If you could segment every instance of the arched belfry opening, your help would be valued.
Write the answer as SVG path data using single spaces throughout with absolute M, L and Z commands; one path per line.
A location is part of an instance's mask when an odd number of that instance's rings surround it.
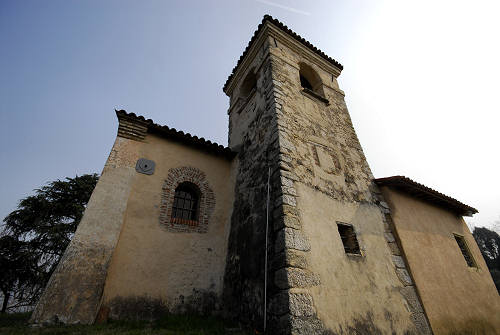
M 304 63 L 299 63 L 299 71 L 300 83 L 302 88 L 313 92 L 319 95 L 324 97 L 323 85 L 320 77 L 314 69 L 310 66 Z
M 240 95 L 242 98 L 246 98 L 250 96 L 254 91 L 256 89 L 257 83 L 257 77 L 255 73 L 254 69 L 251 69 L 243 81 L 240 88 Z

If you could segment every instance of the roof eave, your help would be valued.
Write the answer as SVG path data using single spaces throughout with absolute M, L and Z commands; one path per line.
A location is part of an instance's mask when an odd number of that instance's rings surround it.
M 443 194 L 422 184 L 416 182 L 411 179 L 404 176 L 394 176 L 390 177 L 374 179 L 375 184 L 394 188 L 409 194 L 414 197 L 437 205 L 452 211 L 462 216 L 471 216 L 476 213 L 478 213 L 478 210 L 459 201 L 453 198 Z
M 170 139 L 206 152 L 222 156 L 228 159 L 231 159 L 235 157 L 236 153 L 229 148 L 208 140 L 194 136 L 189 133 L 185 133 L 176 129 L 154 123 L 152 119 L 146 119 L 142 116 L 132 113 L 128 113 L 124 110 L 115 110 L 118 119 L 123 118 L 129 120 L 147 127 L 147 132 L 149 133 L 158 135 L 164 138 Z

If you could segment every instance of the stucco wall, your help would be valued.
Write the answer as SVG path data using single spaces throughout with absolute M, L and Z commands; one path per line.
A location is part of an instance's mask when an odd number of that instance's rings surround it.
M 394 271 L 390 251 L 385 240 L 381 213 L 378 207 L 369 204 L 349 203 L 339 201 L 304 185 L 297 184 L 298 204 L 301 214 L 304 233 L 308 236 L 311 246 L 308 258 L 310 269 L 320 277 L 321 285 L 309 288 L 319 317 L 324 323 L 326 328 L 331 330 L 336 334 L 349 334 L 355 330 L 360 333 L 381 334 L 402 334 L 405 330 L 413 328 L 406 305 L 397 288 L 402 286 Z M 337 228 L 337 221 L 349 223 L 354 226 L 362 254 L 361 256 L 346 254 Z
M 47 285 L 31 317 L 31 323 L 46 323 L 57 322 L 90 324 L 94 322 L 100 303 L 109 264 L 120 233 L 128 199 L 135 174 L 134 166 L 139 154 L 140 142 L 121 137 L 117 137 L 98 182 L 90 198 L 87 208 L 74 236 Z
M 391 208 L 391 215 L 414 279 L 432 328 L 435 335 L 446 334 L 500 334 L 500 299 L 479 249 L 463 219 L 451 212 L 387 187 L 383 187 L 382 191 Z M 463 235 L 478 267 L 478 268 L 468 266 L 456 242 L 453 234 Z
M 138 156 L 152 160 L 156 163 L 156 169 L 153 175 L 135 173 L 125 213 L 123 226 L 118 243 L 113 254 L 106 281 L 101 310 L 113 318 L 124 317 L 149 317 L 148 313 L 163 312 L 167 309 L 178 314 L 184 312 L 215 313 L 221 309 L 219 299 L 221 295 L 231 212 L 233 203 L 234 183 L 234 172 L 230 161 L 189 147 L 148 134 L 139 147 Z M 159 222 L 162 188 L 171 168 L 177 168 L 184 166 L 195 167 L 205 173 L 208 184 L 215 196 L 215 207 L 209 220 L 208 233 L 191 232 L 170 232 Z

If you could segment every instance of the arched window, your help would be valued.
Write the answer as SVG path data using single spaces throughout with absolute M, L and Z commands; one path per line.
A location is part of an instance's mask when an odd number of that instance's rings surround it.
M 163 184 L 161 197 L 159 222 L 162 227 L 171 232 L 182 233 L 207 233 L 216 202 L 215 195 L 208 182 L 204 172 L 194 167 L 186 166 L 182 166 L 169 169 L 168 175 Z
M 251 69 L 244 80 L 243 81 L 240 88 L 240 97 L 245 98 L 249 97 L 256 87 L 257 82 L 257 78 L 255 73 L 253 69 Z
M 299 74 L 301 87 L 305 90 L 311 91 L 323 97 L 324 97 L 323 86 L 322 82 L 319 76 L 314 69 L 310 66 L 304 63 L 299 63 Z
M 300 75 L 300 82 L 302 87 L 308 89 L 313 90 L 313 88 L 310 82 L 301 74 Z
M 197 186 L 191 183 L 187 182 L 182 182 L 175 190 L 174 200 L 172 208 L 172 220 L 179 223 L 192 224 L 190 225 L 196 224 L 198 220 L 200 192 Z

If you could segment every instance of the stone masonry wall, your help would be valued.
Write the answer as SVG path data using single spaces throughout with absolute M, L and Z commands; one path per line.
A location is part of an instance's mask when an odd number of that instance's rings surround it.
M 298 198 L 296 183 L 300 183 L 341 203 L 356 203 L 370 205 L 373 211 L 381 213 L 387 210 L 372 182 L 373 177 L 353 127 L 344 99 L 343 92 L 339 90 L 333 74 L 325 75 L 324 69 L 314 66 L 323 80 L 327 101 L 300 89 L 298 62 L 310 60 L 308 54 L 290 44 L 284 45 L 274 38 L 269 50 L 269 62 L 271 66 L 271 78 L 269 86 L 265 88 L 266 94 L 273 97 L 273 109 L 276 114 L 278 151 L 270 151 L 277 164 L 273 166 L 272 180 L 274 201 L 272 238 L 274 247 L 269 277 L 273 280 L 269 285 L 269 323 L 275 333 L 298 334 L 323 334 L 331 331 L 318 316 L 325 313 L 316 309 L 311 289 L 317 292 L 320 286 L 334 285 L 329 278 L 322 278 L 311 269 L 309 253 L 314 244 L 303 230 L 301 213 L 297 206 Z M 392 255 L 393 278 L 399 278 L 400 283 L 393 287 L 401 292 L 399 298 L 391 293 L 392 299 L 401 300 L 399 313 L 406 316 L 405 303 L 409 306 L 413 323 L 402 322 L 391 331 L 413 333 L 430 334 L 430 330 L 404 263 L 398 255 Z M 360 323 L 353 313 L 351 323 L 340 327 L 340 332 L 352 330 L 362 333 L 384 332 L 377 323 L 387 323 L 388 320 L 372 320 L 370 316 Z M 389 226 L 384 224 L 385 236 L 388 244 L 380 244 L 381 249 L 390 247 L 393 253 L 397 253 Z M 355 306 L 349 306 L 348 310 L 356 310 Z M 386 319 L 391 317 L 386 311 Z M 382 261 L 390 263 L 390 259 Z
M 277 80 L 278 66 L 277 59 L 268 52 L 274 40 L 268 38 L 248 68 L 256 72 L 258 80 L 255 94 L 247 99 L 238 96 L 238 89 L 231 95 L 229 141 L 231 148 L 238 150 L 239 167 L 235 193 L 235 201 L 231 223 L 224 287 L 225 307 L 231 316 L 253 326 L 258 329 L 262 329 L 265 303 L 267 304 L 267 326 L 269 332 L 288 334 L 300 328 L 303 334 L 322 333 L 323 327 L 315 314 L 311 296 L 307 292 L 306 287 L 319 284 L 319 277 L 308 270 L 305 254 L 310 248 L 308 240 L 300 231 L 300 216 L 296 208 L 293 175 L 289 170 L 290 157 L 285 154 L 290 149 L 289 144 L 283 134 L 281 124 L 283 100 L 282 88 Z M 266 207 L 267 180 L 269 171 L 271 191 L 269 214 L 267 302 L 264 302 L 264 278 Z
M 318 97 L 301 89 L 299 78 L 299 61 L 311 61 L 309 56 L 291 43 L 285 46 L 281 43 L 287 39 L 278 35 L 266 37 L 265 42 L 253 53 L 253 57 L 240 81 L 252 70 L 258 77 L 256 91 L 248 97 L 240 97 L 237 85 L 231 95 L 229 131 L 229 142 L 232 149 L 238 151 L 239 162 L 224 284 L 224 306 L 231 316 L 262 330 L 264 307 L 267 303 L 267 330 L 276 334 L 325 334 L 333 331 L 320 318 L 326 311 L 318 311 L 313 296 L 313 290 L 332 285 L 330 278 L 321 278 L 311 265 L 310 249 L 315 247 L 303 228 L 303 215 L 298 207 L 297 182 L 342 203 L 366 203 L 380 214 L 384 209 L 374 192 L 373 177 L 354 130 L 343 97 L 343 92 L 339 90 L 335 77 L 316 67 L 324 84 L 325 97 Z M 404 288 L 406 278 L 399 258 L 394 257 L 392 278 L 402 280 L 400 306 L 405 296 L 415 311 L 415 325 L 423 322 L 411 288 Z M 382 333 L 371 315 L 360 321 L 352 314 L 352 324 L 339 325 L 341 332 Z M 264 303 L 264 280 L 266 201 L 268 171 L 270 171 L 271 190 L 268 246 L 267 301 Z M 415 326 L 410 326 L 409 314 L 408 321 L 396 326 L 410 333 L 418 332 Z M 390 247 L 382 237 L 382 248 Z M 384 228 L 382 220 L 380 226 L 381 236 Z
M 265 47 L 254 61 L 252 69 L 256 71 L 258 79 L 255 93 L 238 108 L 233 108 L 230 115 L 230 138 L 229 142 L 233 149 L 237 149 L 239 162 L 235 192 L 235 200 L 231 222 L 226 269 L 224 281 L 224 299 L 225 307 L 229 315 L 251 325 L 257 329 L 263 329 L 264 305 L 264 278 L 267 184 L 269 168 L 273 174 L 278 166 L 277 157 L 278 149 L 277 116 L 275 112 L 276 104 L 272 89 L 272 66 Z M 274 206 L 275 201 L 276 185 L 272 184 L 270 205 Z M 240 119 L 249 126 L 243 128 L 237 126 Z M 274 251 L 270 243 L 268 250 L 271 256 Z M 272 234 L 272 220 L 269 229 Z M 268 282 L 273 282 L 273 278 L 268 278 Z M 235 103 L 236 97 L 230 99 Z M 275 240 L 271 236 L 269 241 Z
M 275 47 L 270 50 L 270 58 L 273 65 L 272 77 L 273 86 L 271 90 L 273 94 L 275 103 L 274 107 L 278 122 L 278 136 L 279 149 L 276 156 L 278 165 L 273 174 L 273 184 L 276 190 L 276 198 L 273 211 L 274 253 L 272 258 L 271 275 L 274 281 L 270 286 L 269 317 L 271 330 L 275 333 L 286 334 L 323 334 L 325 329 L 315 310 L 313 298 L 307 289 L 321 284 L 321 278 L 310 270 L 307 254 L 311 248 L 310 241 L 302 231 L 301 216 L 297 206 L 295 183 L 301 166 L 291 155 L 297 148 L 290 139 L 289 135 L 296 131 L 303 131 L 303 126 L 307 125 L 308 120 L 297 122 L 294 130 L 288 128 L 287 116 L 284 112 L 284 105 L 293 105 L 286 93 L 285 80 L 291 80 L 283 77 L 283 62 L 274 52 Z

